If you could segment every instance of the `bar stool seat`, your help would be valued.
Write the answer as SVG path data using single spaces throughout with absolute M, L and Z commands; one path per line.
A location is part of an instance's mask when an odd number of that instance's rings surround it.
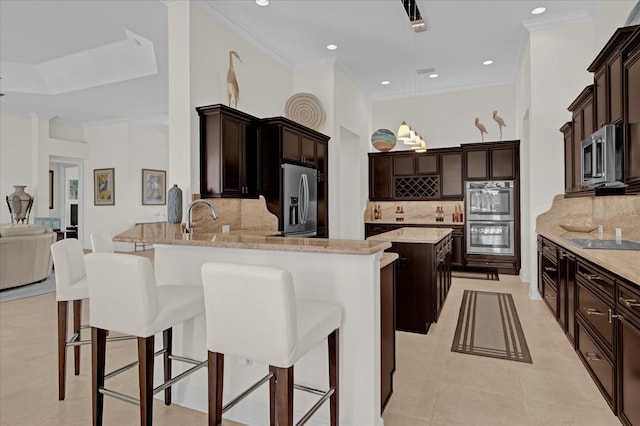
M 291 273 L 280 269 L 260 266 L 210 262 L 202 266 L 209 369 L 209 425 L 219 426 L 222 421 L 222 414 L 263 383 L 270 381 L 270 425 L 289 426 L 293 424 L 293 389 L 307 390 L 323 397 L 305 414 L 298 424 L 304 424 L 326 400 L 330 401 L 331 426 L 338 425 L 338 332 L 342 319 L 342 309 L 338 305 L 316 301 L 296 299 Z M 269 365 L 269 373 L 246 391 L 222 407 L 224 354 L 246 358 Z M 325 392 L 293 384 L 293 365 L 303 356 L 327 338 L 329 353 L 329 390 Z
M 132 255 L 112 253 L 93 253 L 85 256 L 91 310 L 90 323 L 92 330 L 92 393 L 94 426 L 102 424 L 104 394 L 140 405 L 140 425 L 152 425 L 153 394 L 165 390 L 165 405 L 171 404 L 171 387 L 176 381 L 185 377 L 206 365 L 206 361 L 198 361 L 179 356 L 174 356 L 172 350 L 172 327 L 204 312 L 202 288 L 198 286 L 178 285 L 156 285 L 152 263 L 146 258 Z M 110 375 L 105 376 L 105 340 L 107 329 L 138 336 L 138 350 L 139 400 L 104 387 L 105 381 Z M 153 389 L 154 356 L 163 353 L 165 383 Z M 195 366 L 175 378 L 171 378 L 171 360 L 187 362 Z M 163 349 L 154 354 L 154 338 L 159 332 L 163 332 Z

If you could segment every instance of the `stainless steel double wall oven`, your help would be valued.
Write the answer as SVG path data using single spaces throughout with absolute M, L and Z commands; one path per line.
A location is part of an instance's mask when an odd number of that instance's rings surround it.
M 471 254 L 489 254 L 511 256 L 515 254 L 515 208 L 514 181 L 475 181 L 466 183 L 465 203 L 466 207 L 466 253 Z

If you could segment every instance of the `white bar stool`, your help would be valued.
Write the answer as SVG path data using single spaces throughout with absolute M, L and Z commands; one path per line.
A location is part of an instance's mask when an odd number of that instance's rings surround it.
M 90 240 L 93 253 L 114 253 L 114 246 L 111 235 L 106 232 L 99 232 L 97 233 L 92 233 L 90 236 Z
M 331 426 L 339 424 L 338 401 L 338 332 L 342 319 L 341 306 L 322 302 L 296 299 L 291 274 L 287 271 L 268 267 L 213 262 L 204 264 L 202 268 L 207 336 L 209 388 L 209 425 L 218 426 L 222 421 L 222 414 L 266 381 L 270 381 L 270 425 L 293 426 L 293 388 L 323 396 L 302 418 L 297 424 L 304 424 L 326 400 L 330 401 Z M 270 372 L 255 384 L 222 407 L 224 363 L 224 354 L 246 358 L 268 364 Z M 329 360 L 329 390 L 325 392 L 293 384 L 294 363 L 325 338 L 328 338 Z
M 109 253 L 93 253 L 85 256 L 90 301 L 92 337 L 92 409 L 94 426 L 102 425 L 104 394 L 124 401 L 140 405 L 140 425 L 152 425 L 153 394 L 165 390 L 165 405 L 171 404 L 171 385 L 206 365 L 206 361 L 198 361 L 179 356 L 174 356 L 172 352 L 172 327 L 204 312 L 202 288 L 198 286 L 180 285 L 156 285 L 153 268 L 148 258 L 133 255 Z M 105 343 L 107 330 L 113 330 L 138 337 L 139 400 L 105 387 L 105 379 L 134 366 L 135 362 L 105 376 Z M 164 354 L 164 383 L 153 389 L 154 355 Z M 171 379 L 171 360 L 190 363 L 195 366 Z M 154 354 L 154 336 L 163 332 L 163 349 Z

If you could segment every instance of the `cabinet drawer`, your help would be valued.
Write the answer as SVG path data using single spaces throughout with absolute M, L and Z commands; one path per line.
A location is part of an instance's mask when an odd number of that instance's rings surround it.
M 579 260 L 576 267 L 576 275 L 579 280 L 600 292 L 609 299 L 613 301 L 614 295 L 614 278 L 602 269 L 581 260 Z
M 640 322 L 640 289 L 632 285 L 621 280 L 618 281 L 617 298 L 617 302 L 619 309 L 627 312 L 638 322 Z
M 557 291 L 555 287 L 545 278 L 543 278 L 543 294 L 544 294 L 543 298 L 545 302 L 551 310 L 557 319 Z
M 583 284 L 579 282 L 577 289 L 576 309 L 588 325 L 596 332 L 611 355 L 613 352 L 613 334 L 614 326 L 609 320 L 611 306 L 598 297 Z
M 365 237 L 367 237 L 375 235 L 393 230 L 393 225 L 377 224 L 366 224 L 365 233 L 366 233 Z
M 507 261 L 493 260 L 477 258 L 473 258 L 467 257 L 466 261 L 468 266 L 480 267 L 493 268 L 503 268 L 508 269 L 515 268 L 515 261 Z
M 614 404 L 615 374 L 614 366 L 612 362 L 603 350 L 601 350 L 587 330 L 579 320 L 577 323 L 577 351 L 580 358 L 585 365 L 603 395 L 610 406 L 615 412 Z

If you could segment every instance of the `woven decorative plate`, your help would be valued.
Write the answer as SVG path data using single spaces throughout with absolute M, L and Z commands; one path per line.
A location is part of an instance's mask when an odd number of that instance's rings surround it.
M 289 119 L 315 130 L 317 130 L 323 126 L 326 118 L 326 114 L 320 100 L 315 96 L 309 93 L 298 93 L 291 96 L 287 101 L 285 107 L 285 116 Z

